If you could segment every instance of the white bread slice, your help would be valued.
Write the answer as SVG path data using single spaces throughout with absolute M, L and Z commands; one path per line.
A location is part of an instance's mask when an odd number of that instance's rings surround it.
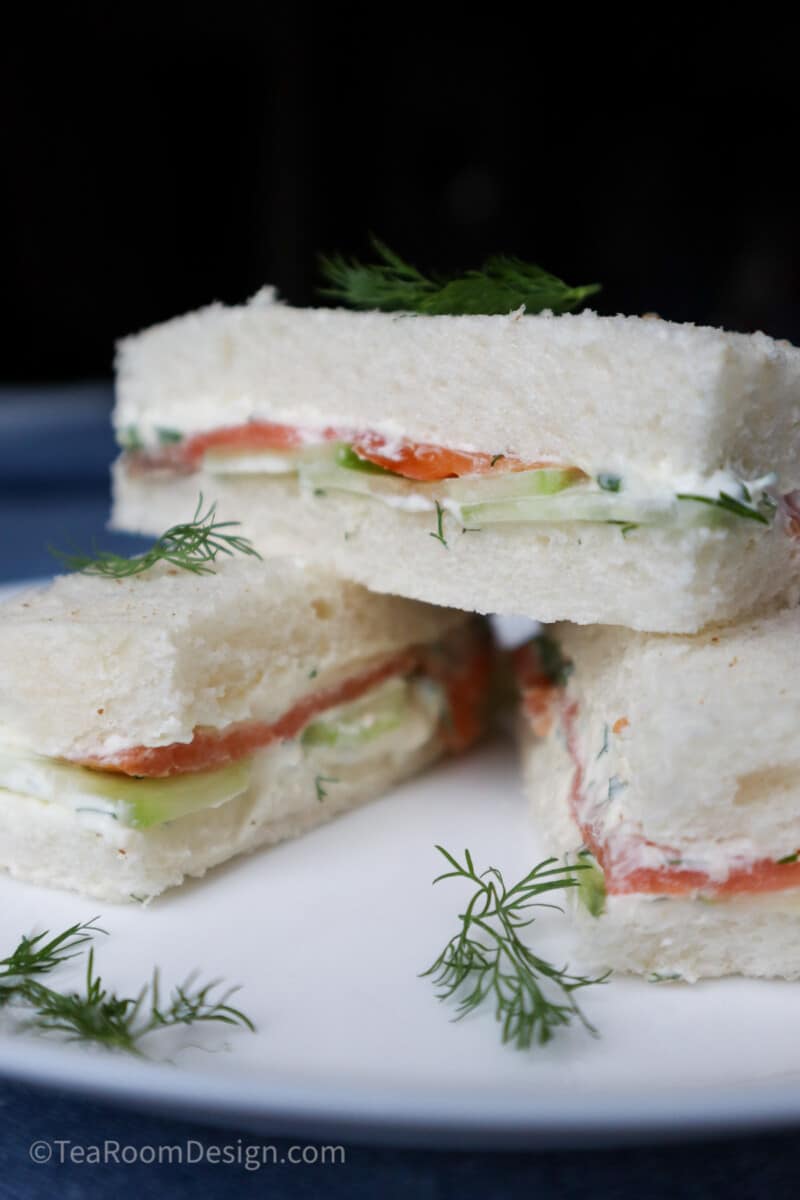
M 780 893 L 733 898 L 714 905 L 700 900 L 622 895 L 607 897 L 604 915 L 595 919 L 581 905 L 574 905 L 576 926 L 580 932 L 580 964 L 587 971 L 607 970 L 612 965 L 615 973 L 643 974 L 654 983 L 687 982 L 732 975 L 789 979 L 800 979 L 800 939 L 796 936 L 800 914 L 800 889 L 794 888 Z
M 789 534 L 781 513 L 768 530 L 750 520 L 732 520 L 717 527 L 641 527 L 624 536 L 618 526 L 577 522 L 546 525 L 506 524 L 467 533 L 448 513 L 444 517 L 445 547 L 436 537 L 436 514 L 411 512 L 389 507 L 371 498 L 330 490 L 319 496 L 282 477 L 136 474 L 127 471 L 123 460 L 115 466 L 113 523 L 117 528 L 156 535 L 193 508 L 200 489 L 242 520 L 244 531 L 265 554 L 299 554 L 379 592 L 392 592 L 436 604 L 457 606 L 474 611 L 524 615 L 546 622 L 568 619 L 574 622 L 616 624 L 642 630 L 688 633 L 773 606 L 795 603 L 800 593 L 800 542 Z
M 751 479 L 775 471 L 782 492 L 800 486 L 800 351 L 761 334 L 745 335 L 639 317 L 601 317 L 589 311 L 576 315 L 434 317 L 293 308 L 277 303 L 267 288 L 245 306 L 214 305 L 147 330 L 119 343 L 115 426 L 121 431 L 133 426 L 148 443 L 164 428 L 190 433 L 262 419 L 312 428 L 343 425 L 439 445 L 498 454 L 512 452 L 532 461 L 551 458 L 590 472 L 639 470 L 662 476 L 709 475 L 721 468 Z
M 48 587 L 17 595 L 0 607 L 0 742 L 13 741 L 44 755 L 82 758 L 110 754 L 132 746 L 157 746 L 190 741 L 196 727 L 220 728 L 235 722 L 278 719 L 302 697 L 333 685 L 408 647 L 436 639 L 467 618 L 462 614 L 387 596 L 375 596 L 322 570 L 310 571 L 290 560 L 229 559 L 219 556 L 214 574 L 200 575 L 162 566 L 124 580 L 74 575 L 60 577 Z M 185 521 L 197 498 L 172 522 Z
M 761 861 L 787 859 L 800 848 L 800 760 L 796 734 L 800 609 L 690 637 L 649 636 L 616 629 L 580 629 L 565 624 L 548 631 L 574 665 L 566 684 L 540 712 L 535 733 L 527 716 L 520 721 L 523 767 L 534 820 L 550 852 L 576 861 L 589 829 L 605 847 L 618 881 L 631 869 L 671 867 L 704 872 L 715 885 Z M 800 978 L 800 943 L 795 935 L 800 905 L 795 869 L 780 865 L 787 873 L 786 889 L 758 894 L 715 895 L 712 887 L 683 894 L 616 892 L 610 874 L 603 912 L 595 917 L 580 903 L 573 905 L 585 965 L 689 980 L 733 973 Z
M 14 877 L 44 886 L 73 890 L 109 903 L 146 902 L 189 877 L 198 877 L 232 857 L 297 836 L 388 791 L 396 783 L 417 773 L 441 754 L 441 742 L 434 729 L 422 727 L 412 737 L 365 761 L 332 767 L 316 753 L 301 752 L 294 742 L 256 754 L 251 785 L 246 793 L 223 804 L 144 830 L 129 828 L 101 815 L 77 814 L 68 807 L 0 789 L 0 866 Z M 325 778 L 321 798 L 316 784 L 321 775 Z

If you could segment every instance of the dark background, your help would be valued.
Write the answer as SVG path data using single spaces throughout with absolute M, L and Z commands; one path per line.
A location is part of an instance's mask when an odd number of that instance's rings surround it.
M 93 16 L 85 5 L 29 11 L 30 29 L 1 43 L 0 70 L 3 338 L 0 381 L 63 380 L 109 375 L 115 337 L 211 300 L 240 301 L 270 281 L 293 303 L 313 303 L 318 251 L 337 249 L 364 254 L 371 229 L 422 267 L 470 267 L 496 249 L 538 261 L 574 283 L 602 280 L 601 311 L 642 311 L 800 339 L 800 231 L 795 180 L 797 153 L 796 21 L 771 22 L 768 9 L 707 5 L 689 9 L 483 6 L 475 18 L 459 7 L 198 5 L 142 9 L 110 4 Z

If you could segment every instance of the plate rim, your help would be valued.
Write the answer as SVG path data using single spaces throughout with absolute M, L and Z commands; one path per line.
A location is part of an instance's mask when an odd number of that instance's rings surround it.
M 181 1119 L 238 1128 L 272 1136 L 339 1137 L 347 1141 L 448 1149 L 468 1145 L 483 1149 L 582 1147 L 765 1132 L 800 1122 L 800 1085 L 796 1082 L 745 1082 L 737 1086 L 693 1086 L 628 1089 L 617 1094 L 584 1088 L 575 1102 L 561 1094 L 546 1101 L 521 1105 L 517 1088 L 502 1104 L 495 1100 L 479 1112 L 472 1097 L 453 1090 L 357 1084 L 349 1087 L 317 1080 L 299 1084 L 279 1075 L 271 1080 L 229 1077 L 163 1063 L 130 1061 L 99 1054 L 95 1057 L 55 1043 L 37 1045 L 24 1038 L 16 1047 L 7 1038 L 0 1042 L 0 1078 Z M 115 1075 L 109 1068 L 124 1061 L 125 1073 Z

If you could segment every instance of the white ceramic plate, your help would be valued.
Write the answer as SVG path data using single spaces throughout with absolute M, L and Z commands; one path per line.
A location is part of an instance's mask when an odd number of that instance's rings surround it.
M 228 865 L 149 906 L 103 906 L 101 923 L 111 935 L 98 941 L 98 968 L 116 990 L 134 992 L 158 963 L 166 983 L 181 981 L 192 968 L 242 984 L 239 1002 L 257 1023 L 257 1035 L 213 1027 L 153 1045 L 158 1061 L 146 1062 L 14 1031 L 6 1014 L 0 1021 L 0 1073 L 141 1106 L 267 1132 L 380 1139 L 444 1145 L 579 1144 L 665 1134 L 757 1127 L 800 1119 L 800 994 L 796 985 L 735 979 L 683 988 L 621 979 L 583 993 L 584 1010 L 601 1032 L 595 1040 L 578 1026 L 528 1054 L 502 1047 L 490 1011 L 453 1025 L 447 1006 L 436 1001 L 430 980 L 417 978 L 455 929 L 454 919 L 467 893 L 457 882 L 430 885 L 440 868 L 435 842 L 459 851 L 468 845 L 480 866 L 496 865 L 515 878 L 542 856 L 524 806 L 512 746 L 498 744 L 438 770 L 365 808 L 292 843 Z M 22 933 L 61 928 L 96 913 L 93 902 L 0 878 L 0 958 Z M 570 955 L 566 919 L 544 912 L 531 934 L 545 954 L 561 960 Z

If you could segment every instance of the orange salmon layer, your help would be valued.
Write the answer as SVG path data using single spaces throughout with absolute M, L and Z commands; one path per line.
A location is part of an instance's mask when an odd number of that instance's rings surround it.
M 402 477 L 421 482 L 433 482 L 466 475 L 526 470 L 558 464 L 523 460 L 513 455 L 461 451 L 405 439 L 391 440 L 373 432 L 358 432 L 330 427 L 309 434 L 297 427 L 254 420 L 244 425 L 227 427 L 190 436 L 181 442 L 153 450 L 133 450 L 126 453 L 131 470 L 168 469 L 190 471 L 198 468 L 208 450 L 225 450 L 235 453 L 256 453 L 260 451 L 292 451 L 308 445 L 339 441 L 349 443 L 359 457 Z
M 357 699 L 388 678 L 419 673 L 441 684 L 447 695 L 448 716 L 441 731 L 443 747 L 451 752 L 462 751 L 477 739 L 485 728 L 493 661 L 491 637 L 485 622 L 477 621 L 447 637 L 440 645 L 410 649 L 335 686 L 317 691 L 303 698 L 275 722 L 246 721 L 218 729 L 198 728 L 189 742 L 155 747 L 137 746 L 109 756 L 74 759 L 80 766 L 138 777 L 161 778 L 219 768 L 278 741 L 293 739 L 319 713 Z
M 622 846 L 599 836 L 591 824 L 580 817 L 584 802 L 585 765 L 579 749 L 578 726 L 578 702 L 567 700 L 564 688 L 546 678 L 532 660 L 535 656 L 526 645 L 514 655 L 518 678 L 523 691 L 523 703 L 535 734 L 540 737 L 549 735 L 558 721 L 565 736 L 566 747 L 573 764 L 573 775 L 570 792 L 570 812 L 585 844 L 603 870 L 607 894 L 631 894 L 684 896 L 696 893 L 721 898 L 786 890 L 800 886 L 800 862 L 777 862 L 772 859 L 757 859 L 746 866 L 733 868 L 724 882 L 715 881 L 706 872 L 685 868 L 678 864 L 629 870 L 620 868 L 617 861 L 622 850 L 626 859 L 638 847 L 660 849 L 667 857 L 677 857 L 678 852 L 642 837 L 626 839 Z

